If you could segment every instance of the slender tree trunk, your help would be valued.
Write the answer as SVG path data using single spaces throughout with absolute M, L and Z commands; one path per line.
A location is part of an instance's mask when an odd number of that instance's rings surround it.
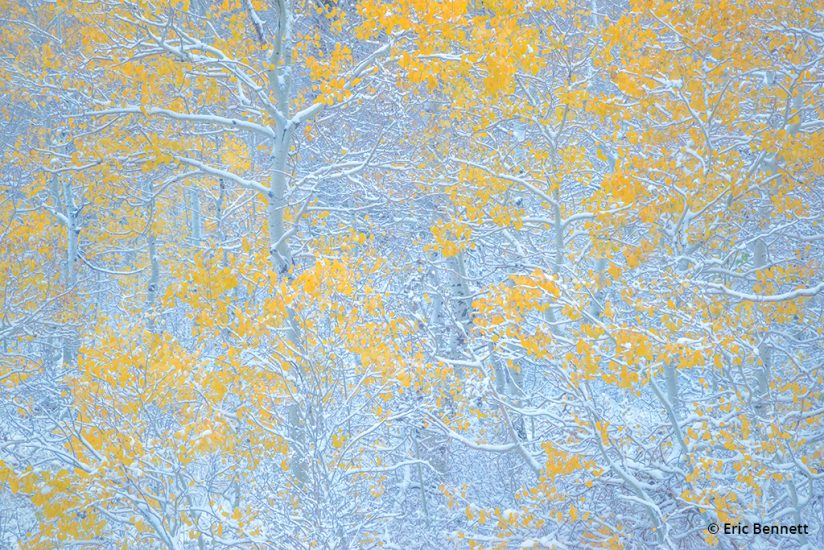
M 768 407 L 772 360 L 772 349 L 769 344 L 762 342 L 757 345 L 758 353 L 761 363 L 756 372 L 757 396 L 756 410 L 762 418 L 766 416 Z M 758 238 L 753 246 L 753 264 L 756 271 L 761 269 L 767 264 L 767 247 L 763 238 Z M 758 213 L 759 219 L 758 230 L 766 229 L 769 224 L 770 210 L 770 197 L 768 192 L 762 195 L 762 203 Z
M 202 236 L 202 225 L 199 190 L 193 186 L 190 190 L 191 210 L 191 231 L 192 245 L 196 248 L 200 247 Z

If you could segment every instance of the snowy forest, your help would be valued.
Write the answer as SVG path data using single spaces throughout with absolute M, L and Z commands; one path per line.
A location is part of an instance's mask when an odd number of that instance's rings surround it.
M 0 549 L 331 549 L 824 548 L 824 3 L 814 0 L 0 0 Z M 756 524 L 786 529 L 757 534 Z

